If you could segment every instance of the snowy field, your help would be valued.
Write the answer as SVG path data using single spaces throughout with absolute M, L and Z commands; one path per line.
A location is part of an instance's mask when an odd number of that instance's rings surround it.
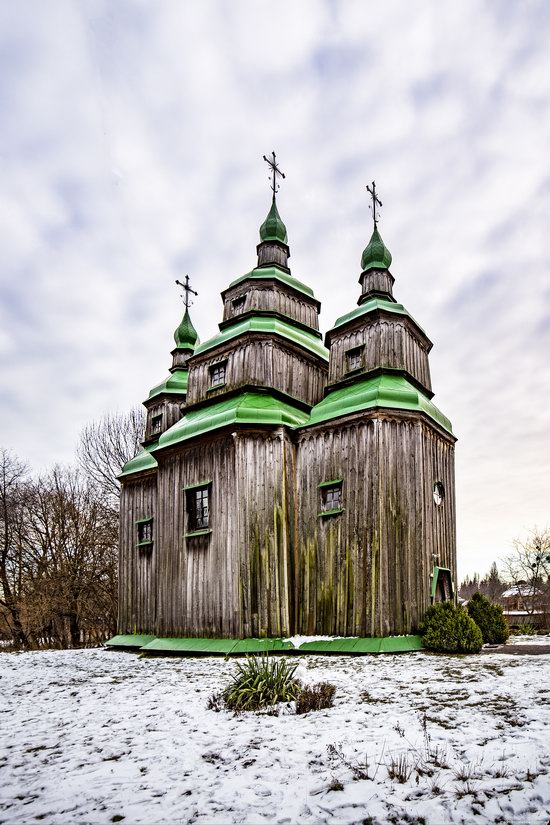
M 338 686 L 333 709 L 297 716 L 287 707 L 277 715 L 235 715 L 205 709 L 208 696 L 224 686 L 235 665 L 223 659 L 146 659 L 130 654 L 99 649 L 68 652 L 0 653 L 0 822 L 5 823 L 203 823 L 473 823 L 549 823 L 550 811 L 550 655 L 511 656 L 494 653 L 464 658 L 421 653 L 358 657 L 300 657 L 298 675 L 306 682 L 329 680 Z

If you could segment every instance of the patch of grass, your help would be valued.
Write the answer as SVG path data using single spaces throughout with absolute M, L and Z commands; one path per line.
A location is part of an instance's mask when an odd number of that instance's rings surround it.
M 386 763 L 386 768 L 389 778 L 396 781 L 401 784 L 405 784 L 408 781 L 416 767 L 416 763 L 412 758 L 408 752 L 396 755 L 391 755 Z
M 334 697 L 336 690 L 335 685 L 327 682 L 321 682 L 315 685 L 302 687 L 296 699 L 296 714 L 303 714 L 312 711 L 316 711 L 332 707 L 334 703 Z
M 280 702 L 289 702 L 298 698 L 301 690 L 301 686 L 298 680 L 294 678 L 297 665 L 290 663 L 286 658 L 277 659 L 271 659 L 267 656 L 248 656 L 244 663 L 237 663 L 237 670 L 230 683 L 220 695 L 226 708 L 237 712 L 246 711 L 252 711 L 271 707 Z M 219 703 L 215 693 L 209 701 L 214 711 Z
M 359 698 L 361 702 L 371 704 L 389 704 L 393 703 L 393 700 L 389 698 L 375 697 L 366 690 L 361 692 L 361 693 Z

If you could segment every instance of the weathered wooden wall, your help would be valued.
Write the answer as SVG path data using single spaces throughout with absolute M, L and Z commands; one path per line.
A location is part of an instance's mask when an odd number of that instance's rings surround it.
M 160 433 L 164 432 L 180 420 L 184 412 L 185 406 L 185 396 L 177 396 L 169 399 L 164 393 L 158 403 L 148 403 L 145 433 L 145 441 L 158 436 L 159 432 L 153 433 L 152 420 L 158 415 L 162 415 L 162 425 Z
M 319 330 L 318 314 L 319 310 L 319 303 L 313 298 L 309 298 L 305 295 L 286 286 L 281 282 L 270 282 L 246 281 L 229 290 L 224 293 L 224 322 L 251 311 L 267 311 L 279 313 L 297 321 L 315 330 Z M 233 302 L 244 297 L 245 301 L 244 307 L 237 312 L 234 307 Z
M 156 627 L 157 581 L 156 575 L 159 561 L 162 557 L 160 550 L 157 531 L 157 503 L 156 474 L 150 474 L 126 482 L 122 485 L 120 513 L 119 592 L 119 633 L 150 633 Z M 149 549 L 138 549 L 137 520 L 153 517 L 153 547 Z
M 296 503 L 300 515 L 297 539 L 298 572 L 296 633 L 380 636 L 413 632 L 429 602 L 434 553 L 438 555 L 440 566 L 449 566 L 456 579 L 453 445 L 451 440 L 418 417 L 378 413 L 330 429 L 316 428 L 305 430 L 299 437 L 297 472 L 301 482 Z M 338 515 L 321 517 L 321 495 L 318 485 L 325 480 L 342 479 L 344 513 Z M 436 481 L 444 483 L 447 493 L 441 508 L 435 505 L 431 489 Z
M 238 341 L 228 341 L 224 347 L 216 347 L 215 351 L 197 355 L 190 362 L 189 389 L 187 400 L 188 405 L 208 399 L 245 385 L 251 385 L 276 389 L 310 405 L 318 403 L 323 396 L 328 366 L 321 358 L 306 353 L 289 341 L 255 333 L 250 336 L 240 336 Z M 227 361 L 225 386 L 211 389 L 210 368 L 214 363 Z
M 426 390 L 431 391 L 431 382 L 428 355 L 428 345 L 416 333 L 412 325 L 405 320 L 375 318 L 368 325 L 361 316 L 356 327 L 348 328 L 340 335 L 337 330 L 332 333 L 332 337 L 328 383 L 333 384 L 345 378 L 347 373 L 346 351 L 364 344 L 363 365 L 365 371 L 381 367 L 388 367 L 408 371 Z

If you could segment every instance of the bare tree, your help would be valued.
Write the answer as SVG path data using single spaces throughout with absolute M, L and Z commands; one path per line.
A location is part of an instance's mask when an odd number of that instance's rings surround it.
M 33 483 L 26 520 L 24 560 L 27 589 L 24 600 L 24 613 L 30 633 L 42 643 L 62 647 L 74 647 L 103 639 L 116 631 L 117 547 L 118 520 L 115 509 L 106 506 L 98 488 L 75 469 L 57 467 Z
M 525 610 L 529 615 L 543 608 L 548 600 L 550 585 L 550 527 L 542 530 L 534 528 L 526 540 L 515 539 L 514 544 L 514 552 L 503 560 L 505 575 L 523 603 Z
M 134 407 L 126 414 L 108 413 L 100 419 L 88 425 L 82 430 L 77 448 L 77 457 L 79 465 L 87 477 L 93 481 L 110 502 L 118 506 L 120 494 L 120 486 L 116 478 L 124 465 L 139 452 L 144 435 L 145 421 L 145 414 L 142 407 Z
M 30 641 L 23 624 L 21 613 L 21 596 L 24 584 L 22 570 L 22 550 L 20 540 L 20 531 L 23 520 L 23 515 L 28 479 L 28 467 L 14 455 L 4 448 L 0 448 L 0 538 L 1 542 L 0 553 L 0 604 L 4 611 L 5 620 L 13 639 L 16 648 L 30 646 Z

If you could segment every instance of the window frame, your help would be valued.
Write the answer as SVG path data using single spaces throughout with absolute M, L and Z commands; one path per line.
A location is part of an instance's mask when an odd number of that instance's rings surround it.
M 207 535 L 212 532 L 211 527 L 212 518 L 211 511 L 211 501 L 212 481 L 207 481 L 188 486 L 184 488 L 185 504 L 185 519 L 186 525 L 185 538 Z M 197 500 L 197 494 L 206 493 L 206 508 L 203 506 L 203 511 L 202 516 L 198 517 Z M 206 518 L 204 514 L 204 508 L 206 511 Z
M 346 373 L 354 373 L 364 369 L 364 364 L 363 358 L 364 352 L 364 344 L 362 344 L 345 351 L 346 365 Z M 358 358 L 358 363 L 355 365 L 352 364 L 352 359 Z
M 234 316 L 242 313 L 246 305 L 246 295 L 243 295 L 236 298 L 231 301 L 232 313 Z
M 320 517 L 326 517 L 340 514 L 344 512 L 343 501 L 343 479 L 334 479 L 322 482 L 318 485 L 321 495 L 321 508 L 319 514 Z M 337 492 L 337 496 L 333 495 Z
M 162 432 L 163 422 L 163 411 L 155 414 L 151 416 L 151 434 L 155 435 Z M 158 422 L 158 428 L 156 425 Z
M 227 359 L 209 365 L 209 376 L 210 384 L 209 389 L 216 389 L 225 386 L 227 377 Z M 223 370 L 223 380 L 214 382 L 214 377 L 215 373 L 222 370 Z
M 142 519 L 136 520 L 137 538 L 136 547 L 141 548 L 148 549 L 152 548 L 154 540 L 153 536 L 154 524 L 154 517 L 150 516 Z

